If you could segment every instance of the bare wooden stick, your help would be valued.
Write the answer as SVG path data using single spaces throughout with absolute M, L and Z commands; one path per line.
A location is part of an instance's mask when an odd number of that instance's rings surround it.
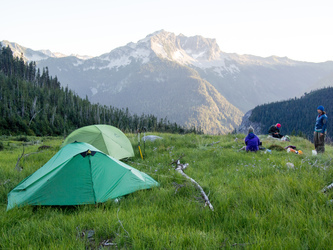
M 182 158 L 186 155 L 182 154 L 177 160 L 173 161 L 170 165 L 177 164 L 178 164 L 178 163 L 180 160 Z
M 118 222 L 119 222 L 121 226 L 127 234 L 129 238 L 129 236 L 130 236 L 126 229 L 124 227 L 118 216 L 118 211 L 119 213 L 120 208 L 118 208 L 117 213 Z
M 21 171 L 22 169 L 19 165 L 19 163 L 21 159 L 24 155 L 24 143 L 23 146 L 23 151 L 21 155 L 20 157 L 19 155 L 15 168 L 17 171 Z
M 210 202 L 208 197 L 200 185 L 193 179 L 184 173 L 184 169 L 186 169 L 187 168 L 189 164 L 188 163 L 182 164 L 180 164 L 180 160 L 177 160 L 177 167 L 174 169 L 186 178 L 188 179 L 197 186 L 198 190 L 199 189 L 202 196 L 205 201 L 205 206 L 208 205 L 211 210 L 214 211 L 214 209 L 211 203 Z
M 207 146 L 211 146 L 220 142 L 221 141 L 216 141 L 218 142 L 213 142 L 209 144 L 205 145 Z
M 331 184 L 327 186 L 323 189 L 322 190 L 323 194 L 324 193 L 333 188 L 333 183 L 331 183 Z
M 21 155 L 20 157 L 19 155 L 15 168 L 17 171 L 21 171 L 23 168 L 19 166 L 19 163 L 22 157 L 26 157 L 30 155 L 42 152 L 43 151 L 34 152 L 26 154 L 24 154 L 24 143 L 23 146 L 23 151 Z
M 177 182 L 173 182 L 173 184 L 176 188 L 175 193 L 176 194 L 178 190 L 179 189 L 187 185 L 184 184 L 184 185 L 176 183 Z
M 9 181 L 10 183 L 10 179 L 5 180 L 2 184 L 1 182 L 0 185 L 4 185 L 8 183 Z

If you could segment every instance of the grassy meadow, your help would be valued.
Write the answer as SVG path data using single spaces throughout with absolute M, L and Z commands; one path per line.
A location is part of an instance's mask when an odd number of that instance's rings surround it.
M 325 155 L 312 156 L 313 144 L 300 137 L 291 137 L 290 143 L 261 136 L 264 147 L 273 149 L 269 152 L 261 151 L 253 154 L 238 150 L 244 145 L 244 134 L 215 136 L 209 135 L 196 135 L 154 134 L 164 138 L 153 142 L 140 143 L 146 157 L 142 161 L 137 148 L 137 135 L 128 134 L 136 153 L 135 157 L 124 162 L 148 174 L 160 183 L 160 187 L 136 192 L 116 201 L 109 201 L 102 204 L 65 207 L 31 206 L 16 208 L 6 212 L 7 194 L 21 181 L 46 163 L 59 149 L 63 138 L 45 137 L 1 137 L 0 168 L 0 249 L 205 249 L 231 248 L 242 249 L 330 249 L 333 245 L 333 206 L 330 202 L 333 197 L 333 190 L 324 195 L 320 190 L 333 181 L 333 168 L 332 163 L 333 147 L 327 145 Z M 179 162 L 189 164 L 184 172 L 200 184 L 209 198 L 214 210 L 205 205 L 199 191 L 194 185 L 175 170 L 171 163 L 183 155 Z M 279 149 L 292 144 L 303 151 L 302 155 L 287 152 Z M 21 158 L 19 162 L 20 172 L 16 167 L 18 159 L 22 154 L 23 144 L 25 157 Z

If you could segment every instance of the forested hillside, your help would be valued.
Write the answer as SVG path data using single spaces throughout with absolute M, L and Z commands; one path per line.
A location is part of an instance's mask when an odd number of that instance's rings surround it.
M 37 70 L 35 62 L 26 63 L 22 58 L 13 57 L 13 53 L 9 47 L 3 47 L 0 42 L 0 130 L 1 134 L 21 134 L 42 136 L 47 135 L 65 135 L 77 128 L 88 125 L 95 124 L 107 124 L 115 126 L 124 131 L 129 132 L 134 132 L 139 128 L 146 127 L 148 131 L 154 131 L 180 133 L 192 132 L 196 133 L 202 131 L 195 128 L 187 128 L 179 126 L 175 123 L 170 123 L 167 118 L 158 120 L 155 116 L 147 114 L 138 115 L 130 113 L 128 109 L 120 109 L 109 106 L 97 104 L 91 104 L 87 98 L 83 99 L 67 87 L 63 88 L 57 78 L 50 76 L 47 67 L 42 70 Z
M 248 118 L 252 122 L 257 122 L 261 124 L 262 132 L 267 132 L 270 126 L 278 122 L 282 124 L 282 134 L 295 135 L 300 135 L 312 139 L 317 112 L 317 108 L 319 105 L 323 105 L 328 116 L 328 137 L 332 137 L 332 128 L 330 120 L 332 110 L 333 110 L 333 87 L 328 87 L 322 89 L 306 93 L 300 98 L 291 99 L 286 101 L 272 103 L 258 106 L 252 110 L 252 115 Z

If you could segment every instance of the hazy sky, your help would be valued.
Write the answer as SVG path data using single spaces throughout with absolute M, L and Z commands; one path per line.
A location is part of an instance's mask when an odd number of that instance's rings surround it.
M 314 62 L 333 61 L 333 0 L 327 0 L 225 0 L 130 0 L 0 0 L 0 41 L 7 40 L 35 50 L 45 49 L 66 54 L 73 54 L 98 56 L 130 42 L 135 42 L 156 31 L 163 29 L 177 35 L 181 33 L 187 36 L 200 35 L 207 38 L 215 38 L 221 50 L 228 53 L 249 54 L 266 57 L 273 55 L 282 57 L 286 56 L 295 60 Z

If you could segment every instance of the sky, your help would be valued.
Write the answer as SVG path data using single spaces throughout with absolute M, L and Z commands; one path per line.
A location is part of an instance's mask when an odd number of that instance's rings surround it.
M 150 34 L 163 29 L 176 35 L 182 34 L 188 37 L 200 35 L 206 38 L 214 38 L 222 51 L 227 53 L 248 54 L 264 57 L 274 56 L 285 57 L 299 61 L 316 62 L 333 61 L 333 0 L 327 0 L 222 0 L 78 0 L 0 0 L 1 11 L 0 20 L 0 41 L 6 40 L 34 50 L 48 49 L 54 52 L 58 52 L 68 55 L 72 54 L 98 56 L 130 42 L 137 42 Z

